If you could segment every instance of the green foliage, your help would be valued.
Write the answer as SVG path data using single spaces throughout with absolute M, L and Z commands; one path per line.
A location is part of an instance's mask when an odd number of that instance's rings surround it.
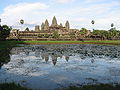
M 111 27 L 114 27 L 114 24 L 112 22 Z
M 50 36 L 50 35 L 46 33 L 44 36 L 45 38 L 49 38 Z
M 16 85 L 15 83 L 2 83 L 4 84 L 0 84 L 0 90 L 31 90 L 33 89 L 28 89 L 19 85 L 20 84 Z
M 2 25 L 4 26 L 0 26 L 0 40 L 5 40 L 9 35 L 12 28 L 7 26 L 8 25 Z
M 20 21 L 20 24 L 24 24 L 24 20 L 22 18 Z
M 10 49 L 0 49 L 0 69 L 3 64 L 7 64 L 10 60 Z
M 79 87 L 73 86 L 69 86 L 68 88 L 56 89 L 57 90 L 120 90 L 120 85 L 112 86 L 114 85 L 105 84 L 101 84 L 99 85 L 87 85 Z
M 80 33 L 80 34 L 84 35 L 87 34 L 88 30 L 85 28 L 81 28 Z
M 96 35 L 101 37 L 104 38 L 108 39 L 109 40 L 117 38 L 120 38 L 120 31 L 115 29 L 111 29 L 107 31 L 105 30 L 94 30 L 92 33 L 92 35 Z
M 0 68 L 3 64 L 7 64 L 10 60 L 10 51 L 12 48 L 12 47 L 16 46 L 17 42 L 11 41 L 0 41 Z M 0 90 L 1 90 L 1 89 L 0 88 Z
M 112 29 L 108 31 L 109 33 L 109 38 L 112 38 L 110 39 L 118 37 L 120 32 L 120 31 Z
M 43 34 L 39 34 L 38 36 L 39 38 L 43 38 L 45 36 Z
M 54 31 L 53 34 L 52 38 L 59 38 L 60 35 L 59 35 L 57 31 Z
M 50 35 L 46 33 L 47 34 L 39 34 L 38 37 L 41 38 L 49 38 L 50 36 Z
M 93 24 L 95 24 L 95 21 L 93 20 L 90 22 Z

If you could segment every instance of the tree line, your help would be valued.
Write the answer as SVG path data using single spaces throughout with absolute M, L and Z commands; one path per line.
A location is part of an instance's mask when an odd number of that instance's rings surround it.
M 98 38 L 102 40 L 120 40 L 120 30 L 116 30 L 115 28 L 111 28 L 110 30 L 99 30 L 95 29 L 92 31 L 90 31 L 84 28 L 81 28 L 80 30 L 80 34 L 84 36 L 89 32 L 90 32 L 88 36 L 85 37 L 92 38 Z

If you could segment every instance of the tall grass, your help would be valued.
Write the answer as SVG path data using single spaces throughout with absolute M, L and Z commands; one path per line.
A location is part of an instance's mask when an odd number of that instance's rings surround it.
M 31 89 L 30 89 L 23 87 L 18 84 L 12 83 L 2 83 L 4 84 L 0 84 L 0 90 L 33 90 Z
M 99 85 L 87 85 L 79 87 L 74 86 L 70 86 L 66 88 L 55 89 L 58 90 L 120 90 L 120 85 L 117 85 L 113 86 L 115 85 L 105 84 L 101 84 Z

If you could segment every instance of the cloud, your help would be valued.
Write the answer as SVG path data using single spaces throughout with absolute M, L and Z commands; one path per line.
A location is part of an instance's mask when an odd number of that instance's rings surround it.
M 108 0 L 84 0 L 88 3 L 99 2 L 106 1 Z
M 95 28 L 98 29 L 109 29 L 111 23 L 114 23 L 118 30 L 119 29 L 120 29 L 119 21 L 118 23 L 120 17 L 120 13 L 119 9 L 120 3 L 111 1 L 113 2 L 105 3 L 97 3 L 91 4 L 78 2 L 80 3 L 76 4 L 76 2 L 74 2 L 68 6 L 63 4 L 61 8 L 61 4 L 57 3 L 53 3 L 52 5 L 48 3 L 47 5 L 42 3 L 20 3 L 15 5 L 11 5 L 6 7 L 3 12 L 0 16 L 1 18 L 2 16 L 2 23 L 16 27 L 18 26 L 20 27 L 19 21 L 20 19 L 24 19 L 25 21 L 25 27 L 29 27 L 33 28 L 36 24 L 41 25 L 41 23 L 46 20 L 47 18 L 51 25 L 52 17 L 55 16 L 56 16 L 59 24 L 60 22 L 64 24 L 66 20 L 69 20 L 72 28 L 77 28 L 79 29 L 83 27 L 90 29 L 92 28 L 91 21 L 91 20 L 95 20 Z M 57 0 L 54 2 L 58 2 L 58 1 L 66 3 L 72 1 L 72 0 Z
M 91 20 L 95 20 L 96 21 L 95 26 L 96 29 L 110 29 L 110 24 L 113 23 L 114 23 L 118 30 L 119 28 L 120 30 L 120 26 L 118 20 L 119 22 L 120 15 L 119 17 L 120 13 L 119 9 L 116 8 L 120 6 L 120 3 L 114 2 L 110 2 L 112 3 L 105 3 L 90 5 L 77 6 L 76 7 L 67 9 L 60 13 L 62 14 L 59 15 L 64 15 L 68 17 L 69 17 L 69 19 L 72 23 L 72 27 L 80 28 L 83 27 L 90 29 L 92 29 Z
M 59 3 L 66 3 L 71 2 L 76 0 L 51 0 L 51 1 Z
M 37 20 L 38 18 L 37 19 L 35 18 L 39 16 L 39 15 L 43 15 L 47 13 L 48 12 L 44 12 L 45 9 L 49 7 L 48 5 L 41 3 L 19 3 L 15 5 L 10 5 L 6 7 L 3 11 L 3 12 L 0 16 L 2 19 L 2 23 L 9 24 L 7 25 L 15 26 L 19 25 L 19 21 L 20 19 L 24 19 L 26 24 L 34 24 L 39 21 Z M 36 19 L 37 21 L 35 21 Z

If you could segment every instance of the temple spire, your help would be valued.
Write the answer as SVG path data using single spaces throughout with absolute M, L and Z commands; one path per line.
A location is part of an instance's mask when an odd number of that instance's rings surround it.
M 41 25 L 41 30 L 44 30 L 45 23 L 44 25 L 43 21 Z
M 38 32 L 40 31 L 39 26 L 40 25 L 36 25 L 35 27 L 35 31 Z
M 65 26 L 65 27 L 68 31 L 70 28 L 70 26 L 69 21 L 66 21 Z
M 48 30 L 49 28 L 49 23 L 47 19 L 46 19 L 44 27 L 44 30 Z
M 49 23 L 47 19 L 46 18 L 45 25 L 48 26 L 49 26 Z
M 54 15 L 52 22 L 52 26 L 57 26 L 57 20 L 55 16 Z

